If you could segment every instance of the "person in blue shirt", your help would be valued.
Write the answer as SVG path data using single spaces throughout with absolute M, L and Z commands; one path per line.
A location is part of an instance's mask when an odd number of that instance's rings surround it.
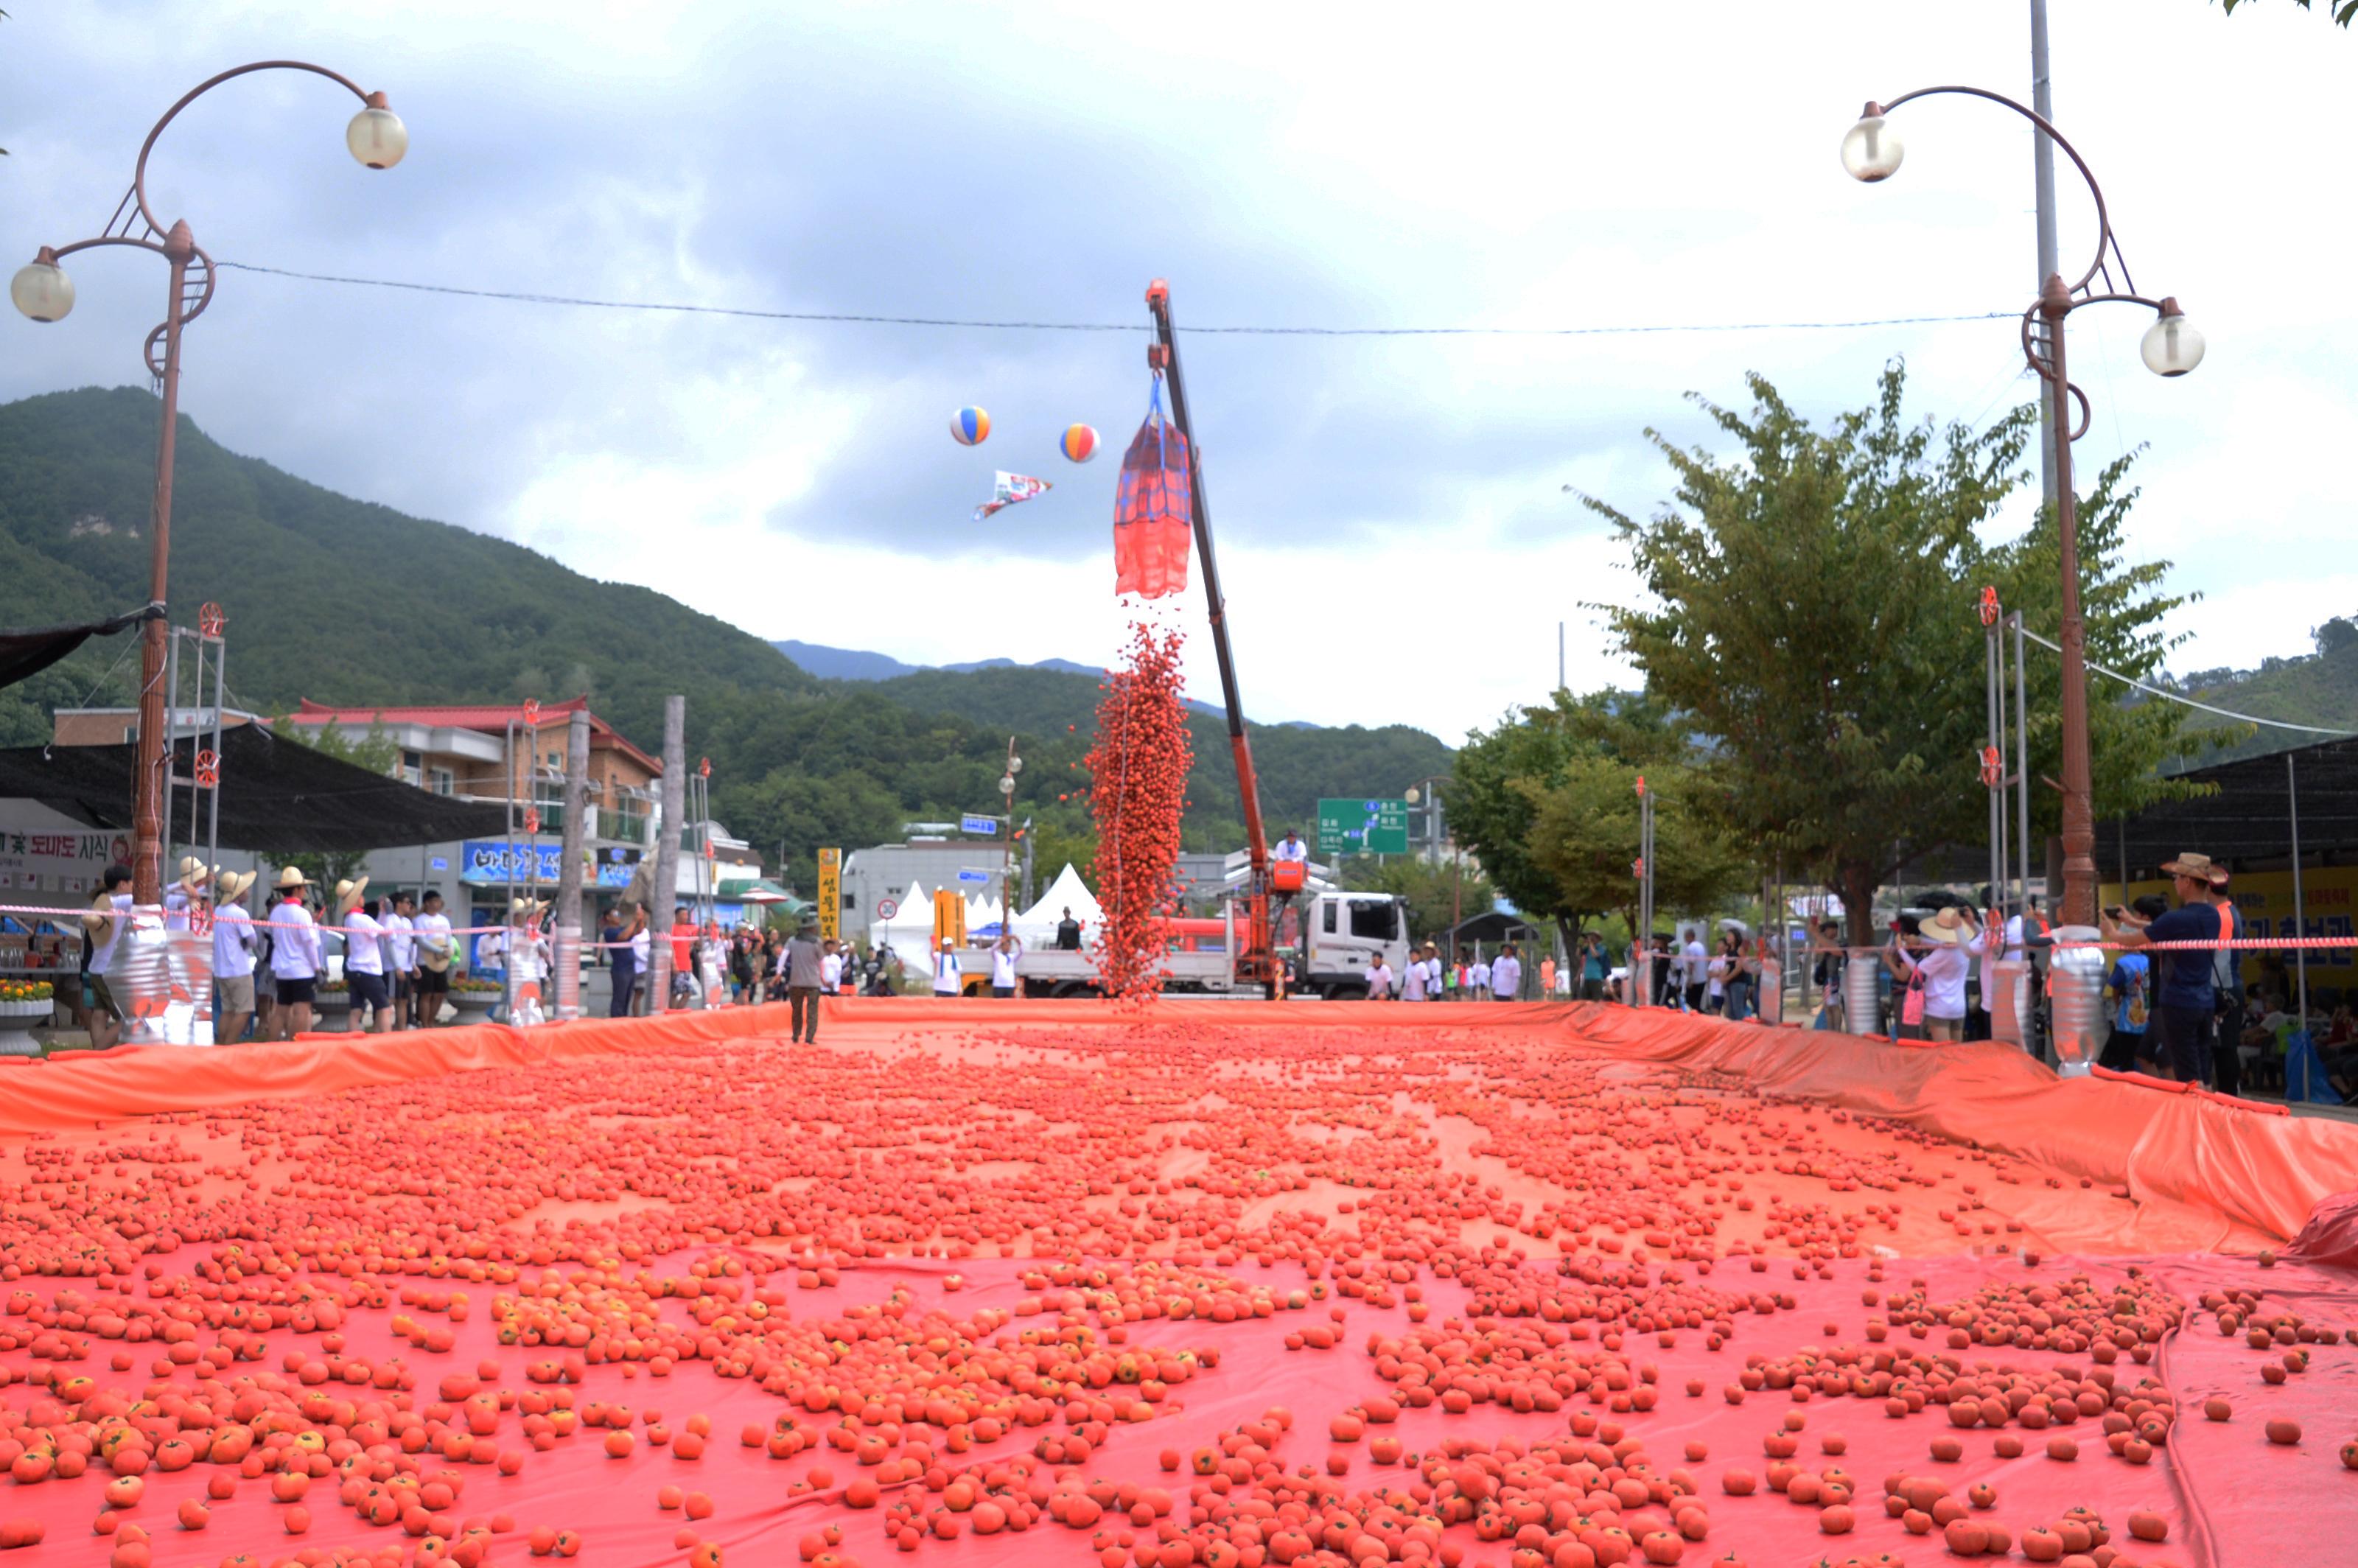
M 2240 930 L 2234 908 L 2213 890 L 2214 865 L 2206 855 L 2185 853 L 2160 868 L 2172 878 L 2180 906 L 2147 923 L 2116 908 L 2101 913 L 2104 939 L 2131 950 L 2155 944 L 2200 943 L 2212 946 L 2176 948 L 2158 955 L 2155 999 L 2148 1027 L 2149 1052 L 2181 1083 L 2211 1082 L 2212 1037 L 2215 1027 L 2214 944 L 2235 937 Z
M 2142 952 L 2124 952 L 2112 968 L 2106 988 L 2115 1003 L 2114 1027 L 2100 1058 L 2102 1065 L 2113 1071 L 2158 1070 L 2147 1043 L 2152 1003 L 2151 957 Z M 2148 923 L 2168 914 L 2167 901 L 2158 894 L 2146 894 L 2134 901 L 2131 909 L 2138 919 Z

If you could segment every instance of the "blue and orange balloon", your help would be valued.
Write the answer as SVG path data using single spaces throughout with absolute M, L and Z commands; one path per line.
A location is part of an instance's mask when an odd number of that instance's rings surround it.
M 1060 444 L 1063 455 L 1075 463 L 1085 463 L 1092 460 L 1099 448 L 1099 437 L 1095 428 L 1085 424 L 1076 423 L 1067 427 L 1062 436 Z
M 989 437 L 991 421 L 986 410 L 976 406 L 959 408 L 950 422 L 951 434 L 959 444 L 967 446 L 978 445 Z

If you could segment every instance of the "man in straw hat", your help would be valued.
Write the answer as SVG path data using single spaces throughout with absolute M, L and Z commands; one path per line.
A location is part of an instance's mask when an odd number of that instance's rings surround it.
M 310 1028 L 321 961 L 320 934 L 304 901 L 309 885 L 299 867 L 285 866 L 274 887 L 276 902 L 267 921 L 272 940 L 271 968 L 277 1001 L 273 1013 L 274 1038 L 288 1041 Z
M 217 995 L 214 1040 L 219 1044 L 241 1040 L 255 1008 L 254 971 L 261 944 L 251 916 L 242 902 L 258 876 L 258 872 L 222 872 L 215 888 L 212 934 L 214 982 Z
M 336 889 L 336 924 L 343 928 L 346 942 L 344 974 L 350 996 L 354 1027 L 368 1033 L 385 1033 L 392 1025 L 391 992 L 385 979 L 384 929 L 376 918 L 376 902 L 364 898 L 368 877 L 339 881 Z M 368 1009 L 368 1023 L 362 1025 L 362 1009 Z
M 103 875 L 101 889 L 82 920 L 89 954 L 85 979 L 90 1000 L 88 1022 L 92 1046 L 106 1050 L 120 1042 L 124 1015 L 113 992 L 107 977 L 130 921 L 132 872 L 127 865 L 111 865 Z
M 2241 934 L 2237 914 L 2217 887 L 2226 881 L 2226 871 L 2203 854 L 2186 851 L 2160 868 L 2172 881 L 2180 906 L 2147 922 L 2116 906 L 2101 912 L 2104 939 L 2131 950 L 2156 943 L 2205 944 L 2156 954 L 2158 982 L 2147 1027 L 2147 1054 L 2160 1060 L 2178 1082 L 2211 1081 L 2216 994 L 2214 965 L 2216 944 L 2234 940 Z
M 817 921 L 812 917 L 802 924 L 782 955 L 780 962 L 784 973 L 790 1013 L 790 1040 L 815 1043 L 820 1011 L 820 1000 L 824 980 L 824 953 L 819 941 Z

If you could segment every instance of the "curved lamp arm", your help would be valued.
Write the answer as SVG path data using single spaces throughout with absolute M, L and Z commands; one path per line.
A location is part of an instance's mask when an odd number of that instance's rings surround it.
M 135 168 L 133 195 L 142 217 L 155 232 L 164 232 L 167 226 L 159 222 L 150 208 L 145 189 L 145 172 L 153 146 L 179 113 L 209 91 L 233 79 L 260 71 L 283 69 L 308 72 L 327 79 L 347 89 L 368 108 L 386 108 L 387 103 L 384 93 L 367 92 L 341 74 L 314 64 L 292 60 L 272 60 L 251 63 L 217 74 L 188 92 L 159 118 L 142 144 Z
M 1960 85 L 1943 85 L 1917 90 L 1884 103 L 1868 103 L 1865 111 L 1866 117 L 1880 116 L 1913 100 L 1940 94 L 1959 94 L 1981 98 L 2008 108 L 2031 122 L 2061 149 L 2082 174 L 2091 192 L 2098 217 L 2099 233 L 2094 260 L 2068 291 L 2076 295 L 2102 270 L 2107 247 L 2118 257 L 2118 247 L 2110 229 L 2106 206 L 2100 187 L 2084 159 L 2050 121 L 2021 103 L 1989 90 Z M 2125 259 L 2122 264 L 2125 281 L 2127 276 Z

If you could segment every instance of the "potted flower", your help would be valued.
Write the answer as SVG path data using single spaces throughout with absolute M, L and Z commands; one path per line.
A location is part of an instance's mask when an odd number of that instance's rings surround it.
M 42 1048 L 28 1033 L 33 1027 L 49 1022 L 54 1010 L 53 987 L 49 981 L 0 979 L 0 1055 L 41 1056 Z
M 493 1009 L 503 1000 L 503 988 L 499 981 L 475 977 L 461 977 L 451 979 L 449 999 L 458 1016 L 456 1022 L 460 1024 L 478 1024 L 489 1022 Z
M 322 978 L 316 983 L 313 1008 L 315 1031 L 326 1033 L 346 1032 L 350 1025 L 352 1004 L 348 985 L 344 980 Z

